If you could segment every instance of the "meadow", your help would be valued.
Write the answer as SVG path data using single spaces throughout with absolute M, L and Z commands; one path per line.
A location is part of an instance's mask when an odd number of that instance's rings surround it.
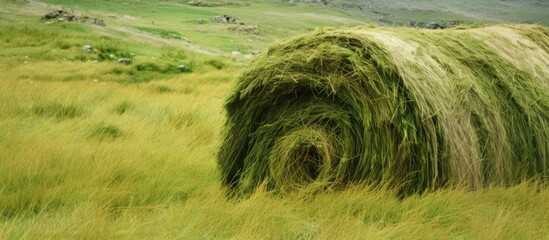
M 249 55 L 255 50 L 262 51 L 275 41 L 319 27 L 372 24 L 356 12 L 346 12 L 321 6 L 301 4 L 289 9 L 285 3 L 259 2 L 249 9 L 242 5 L 225 5 L 213 8 L 197 8 L 172 2 L 127 4 L 122 1 L 51 1 L 42 2 L 0 1 L 0 239 L 549 239 L 549 189 L 545 183 L 529 182 L 510 187 L 489 187 L 477 190 L 454 188 L 422 193 L 399 199 L 394 192 L 356 184 L 343 190 L 313 194 L 307 188 L 280 196 L 260 188 L 247 199 L 228 199 L 222 187 L 216 158 L 221 142 L 221 134 L 225 118 L 224 106 Z M 39 17 L 58 6 L 62 4 L 76 11 L 105 19 L 108 27 L 77 23 L 45 24 Z M 224 26 L 209 22 L 210 16 L 224 13 L 234 14 L 248 24 L 259 24 L 263 33 L 258 35 L 234 34 Z M 91 53 L 82 53 L 82 45 L 90 44 L 96 49 Z M 120 57 L 131 58 L 132 64 L 126 65 L 117 62 Z M 201 26 L 194 21 L 202 17 L 208 22 Z M 240 51 L 244 56 L 233 56 L 230 51 Z M 257 9 L 271 9 L 261 13 Z M 178 68 L 184 64 L 185 72 Z

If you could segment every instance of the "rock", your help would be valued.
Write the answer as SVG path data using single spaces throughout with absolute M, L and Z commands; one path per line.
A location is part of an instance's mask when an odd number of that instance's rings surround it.
M 288 3 L 289 6 L 296 6 L 296 4 L 294 0 L 290 0 Z
M 260 51 L 259 50 L 255 50 L 250 53 L 255 56 L 260 54 Z
M 67 21 L 71 22 L 76 21 L 78 21 L 78 18 L 76 16 L 72 15 L 67 15 L 66 17 Z
M 109 58 L 112 59 L 116 58 L 117 57 L 113 54 L 109 54 Z
M 131 59 L 127 58 L 120 58 L 119 60 L 118 58 L 118 63 L 125 64 L 123 65 L 127 65 L 131 64 Z
M 218 23 L 225 23 L 236 24 L 240 23 L 238 19 L 234 17 L 227 15 L 219 15 L 212 18 L 212 21 Z
M 201 18 L 195 20 L 196 22 L 196 23 L 200 24 L 204 24 L 205 22 L 205 20 Z
M 388 24 L 392 23 L 392 21 L 384 16 L 381 16 L 377 18 L 377 21 L 383 23 L 388 23 Z
M 455 25 L 451 23 L 453 22 L 448 22 L 446 25 L 444 24 L 434 22 L 426 23 L 422 22 L 418 22 L 411 20 L 409 22 L 409 26 L 411 27 L 427 29 L 444 29 L 450 26 Z M 457 22 L 456 23 L 457 25 Z
M 241 54 L 241 52 L 239 51 L 232 51 L 231 54 L 233 57 L 239 57 Z
M 84 16 L 80 18 L 67 11 L 63 10 L 55 10 L 43 16 L 42 19 L 47 21 L 46 24 L 50 24 L 55 21 L 60 22 L 75 22 L 88 23 L 97 25 L 102 26 L 106 26 L 106 24 L 100 19 L 92 18 L 85 16 Z
M 86 23 L 102 26 L 106 26 L 106 24 L 102 21 L 104 20 L 93 18 L 89 18 L 91 17 L 84 16 L 80 21 L 80 22 L 85 23 Z
M 409 21 L 409 26 L 412 27 L 418 27 L 418 23 L 416 21 L 412 20 Z
M 192 6 L 207 6 L 207 4 L 200 1 L 196 1 L 190 0 L 192 1 L 187 1 L 185 4 Z
M 106 24 L 102 21 L 104 20 L 96 19 L 95 23 L 94 24 L 101 26 L 106 26 Z
M 190 68 L 183 64 L 182 64 L 178 66 L 179 71 L 182 72 L 190 72 Z
M 300 2 L 307 3 L 314 3 L 326 5 L 330 3 L 331 0 L 303 0 Z
M 259 34 L 260 32 L 259 26 L 258 25 L 244 26 L 240 25 L 240 26 L 229 27 L 228 29 L 237 32 L 239 32 L 251 34 Z
M 41 18 L 44 20 L 46 20 L 57 19 L 63 16 L 69 14 L 63 10 L 56 10 L 49 13 L 48 13 Z
M 93 47 L 90 45 L 84 45 L 82 49 L 82 51 L 86 53 L 90 53 L 93 52 Z
M 437 23 L 433 22 L 432 22 L 426 25 L 427 30 L 428 29 L 444 29 L 444 26 L 441 25 Z

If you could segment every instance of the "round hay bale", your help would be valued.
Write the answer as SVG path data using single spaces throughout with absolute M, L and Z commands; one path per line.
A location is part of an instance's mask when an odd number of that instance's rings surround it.
M 420 30 L 400 28 L 358 28 L 315 31 L 273 46 L 251 63 L 240 77 L 236 89 L 226 103 L 227 118 L 222 145 L 217 156 L 223 184 L 233 193 L 249 193 L 261 185 L 275 191 L 288 191 L 311 185 L 334 187 L 360 183 L 397 189 L 399 193 L 407 194 L 445 187 L 467 187 L 473 189 L 489 185 L 510 185 L 526 180 L 549 179 L 549 28 L 537 25 L 500 25 L 488 27 L 439 30 Z

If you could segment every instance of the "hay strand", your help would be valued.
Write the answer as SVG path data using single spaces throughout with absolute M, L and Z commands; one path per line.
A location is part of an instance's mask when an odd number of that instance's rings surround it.
M 224 185 L 233 193 L 249 193 L 264 183 L 269 189 L 287 191 L 313 184 L 334 187 L 355 183 L 363 183 L 394 188 L 405 194 L 451 186 L 477 188 L 488 185 L 508 185 L 529 179 L 549 179 L 549 29 L 538 25 L 500 25 L 491 27 L 442 30 L 421 30 L 397 28 L 358 28 L 316 31 L 276 45 L 252 62 L 239 79 L 238 85 L 226 104 L 227 117 L 223 142 L 217 157 Z

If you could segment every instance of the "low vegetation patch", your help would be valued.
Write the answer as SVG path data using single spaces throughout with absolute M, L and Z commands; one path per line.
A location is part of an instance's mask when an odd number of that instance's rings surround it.
M 159 93 L 169 93 L 174 91 L 173 89 L 165 85 L 158 85 L 154 87 L 155 91 L 157 91 Z
M 226 64 L 222 61 L 218 59 L 211 59 L 204 61 L 205 64 L 214 67 L 216 69 L 220 70 L 226 67 Z
M 132 109 L 133 105 L 131 102 L 126 100 L 120 103 L 115 107 L 114 111 L 119 115 L 121 115 L 127 112 Z
M 102 123 L 101 123 L 92 128 L 89 135 L 91 138 L 95 138 L 99 140 L 112 140 L 117 138 L 121 136 L 123 132 L 122 131 L 121 129 L 116 126 L 108 124 Z
M 179 32 L 176 31 L 159 28 L 143 27 L 137 27 L 137 29 L 142 31 L 147 32 L 152 34 L 157 35 L 163 38 L 168 39 L 184 39 Z
M 75 118 L 83 115 L 83 109 L 77 105 L 71 104 L 65 104 L 54 102 L 46 101 L 48 102 L 36 102 L 32 107 L 32 113 L 39 116 L 52 117 L 58 119 L 66 119 Z
M 128 49 L 115 44 L 105 44 L 97 46 L 97 57 L 99 61 L 115 61 L 122 58 L 130 59 L 131 60 L 136 55 L 132 53 L 128 50 Z

